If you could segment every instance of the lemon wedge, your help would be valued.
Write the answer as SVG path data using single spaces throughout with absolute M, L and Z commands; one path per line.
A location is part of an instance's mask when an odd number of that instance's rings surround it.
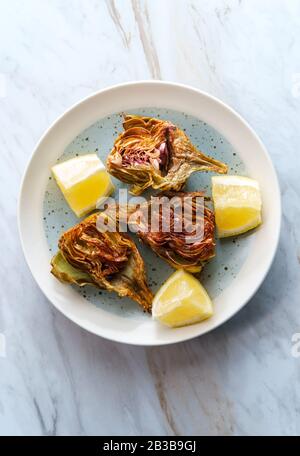
M 152 314 L 153 318 L 170 327 L 177 327 L 184 326 L 196 323 L 213 316 L 213 309 L 211 300 L 206 291 L 199 281 L 192 275 L 182 270 L 178 270 L 172 274 L 155 295 L 152 306 Z
M 52 167 L 52 171 L 57 183 L 70 207 L 78 217 L 82 216 L 93 210 L 103 202 L 112 192 L 114 188 L 111 182 L 110 177 L 106 170 L 104 165 L 96 154 L 87 154 L 63 162 Z
M 261 212 L 262 201 L 258 182 L 252 179 L 242 176 L 216 176 L 212 177 L 212 195 L 214 204 L 216 224 L 219 238 L 241 234 L 260 225 L 262 221 Z

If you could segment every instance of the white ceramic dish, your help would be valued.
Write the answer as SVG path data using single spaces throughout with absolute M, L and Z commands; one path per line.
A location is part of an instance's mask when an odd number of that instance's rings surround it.
M 249 301 L 264 279 L 272 263 L 279 239 L 281 214 L 280 193 L 276 174 L 270 159 L 261 141 L 245 121 L 233 110 L 212 96 L 187 86 L 167 82 L 151 81 L 138 82 L 122 84 L 102 90 L 78 103 L 61 116 L 46 132 L 38 143 L 27 167 L 22 184 L 19 203 L 19 227 L 21 240 L 26 260 L 35 279 L 46 296 L 63 314 L 86 330 L 111 340 L 138 345 L 162 345 L 186 340 L 207 333 L 229 319 Z M 237 152 L 246 166 L 248 175 L 258 180 L 260 185 L 263 199 L 263 225 L 252 236 L 251 246 L 235 278 L 214 298 L 215 314 L 210 320 L 191 326 L 172 330 L 161 326 L 147 317 L 142 318 L 113 313 L 93 304 L 85 299 L 71 287 L 60 283 L 49 272 L 50 255 L 43 225 L 43 200 L 49 176 L 49 170 L 68 145 L 78 134 L 98 120 L 113 113 L 153 106 L 182 112 L 200 119 L 215 129 L 228 141 Z

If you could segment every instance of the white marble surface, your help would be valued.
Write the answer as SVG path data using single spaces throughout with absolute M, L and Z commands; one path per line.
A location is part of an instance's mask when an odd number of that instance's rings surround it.
M 0 0 L 0 181 L 1 191 L 0 252 L 1 256 L 0 331 L 6 337 L 6 357 L 0 357 L 0 434 L 40 435 L 135 434 L 199 435 L 300 434 L 299 398 L 300 359 L 291 356 L 292 335 L 300 331 L 300 204 L 299 152 L 300 88 L 300 2 L 296 0 L 190 0 L 48 0 Z M 256 130 L 267 146 L 277 169 L 281 184 L 284 215 L 279 249 L 273 266 L 262 287 L 248 305 L 231 321 L 207 336 L 174 346 L 148 349 L 119 345 L 91 335 L 77 327 L 56 311 L 39 290 L 25 263 L 19 242 L 16 223 L 16 208 L 21 175 L 37 140 L 53 120 L 74 102 L 96 90 L 113 83 L 147 78 L 158 78 L 188 83 L 212 93 L 231 105 L 245 117 Z

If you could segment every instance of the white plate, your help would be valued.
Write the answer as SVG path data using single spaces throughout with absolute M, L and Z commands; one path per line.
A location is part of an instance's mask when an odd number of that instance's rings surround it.
M 162 345 L 186 340 L 207 333 L 229 319 L 248 302 L 263 281 L 271 265 L 278 244 L 281 215 L 280 192 L 275 171 L 265 148 L 255 133 L 239 115 L 223 103 L 212 96 L 190 87 L 167 82 L 151 81 L 143 81 L 118 85 L 98 92 L 75 105 L 60 117 L 46 132 L 39 142 L 29 162 L 23 180 L 19 203 L 19 227 L 21 240 L 26 260 L 35 279 L 46 296 L 63 314 L 86 330 L 111 340 L 138 345 Z M 169 109 L 193 116 L 209 125 L 228 141 L 246 166 L 248 175 L 258 180 L 261 188 L 263 203 L 263 224 L 256 232 L 251 234 L 251 247 L 234 279 L 214 298 L 215 315 L 207 321 L 187 327 L 176 329 L 165 328 L 147 317 L 141 318 L 133 314 L 111 312 L 88 301 L 73 288 L 57 281 L 49 272 L 50 255 L 43 224 L 43 200 L 49 177 L 49 169 L 77 135 L 100 119 L 113 113 L 150 107 Z M 104 294 L 98 299 L 105 300 Z

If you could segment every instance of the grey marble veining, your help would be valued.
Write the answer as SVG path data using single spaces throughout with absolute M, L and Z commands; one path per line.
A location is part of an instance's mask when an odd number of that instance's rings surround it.
M 0 330 L 6 337 L 6 357 L 0 357 L 0 434 L 44 435 L 135 434 L 197 435 L 300 434 L 299 399 L 300 358 L 292 357 L 292 335 L 300 331 L 300 181 L 299 177 L 300 109 L 300 3 L 296 0 L 238 0 L 163 0 L 101 0 L 5 1 L 0 1 L 0 184 L 1 188 L 0 253 L 1 257 Z M 279 248 L 273 265 L 263 285 L 248 305 L 228 323 L 208 335 L 179 345 L 157 348 L 137 348 L 109 342 L 83 331 L 57 312 L 38 289 L 23 259 L 16 226 L 16 208 L 21 176 L 35 143 L 53 120 L 74 102 L 96 90 L 114 83 L 147 78 L 158 78 L 192 84 L 221 98 L 244 116 L 260 135 L 269 150 L 279 175 L 283 201 L 283 222 Z

